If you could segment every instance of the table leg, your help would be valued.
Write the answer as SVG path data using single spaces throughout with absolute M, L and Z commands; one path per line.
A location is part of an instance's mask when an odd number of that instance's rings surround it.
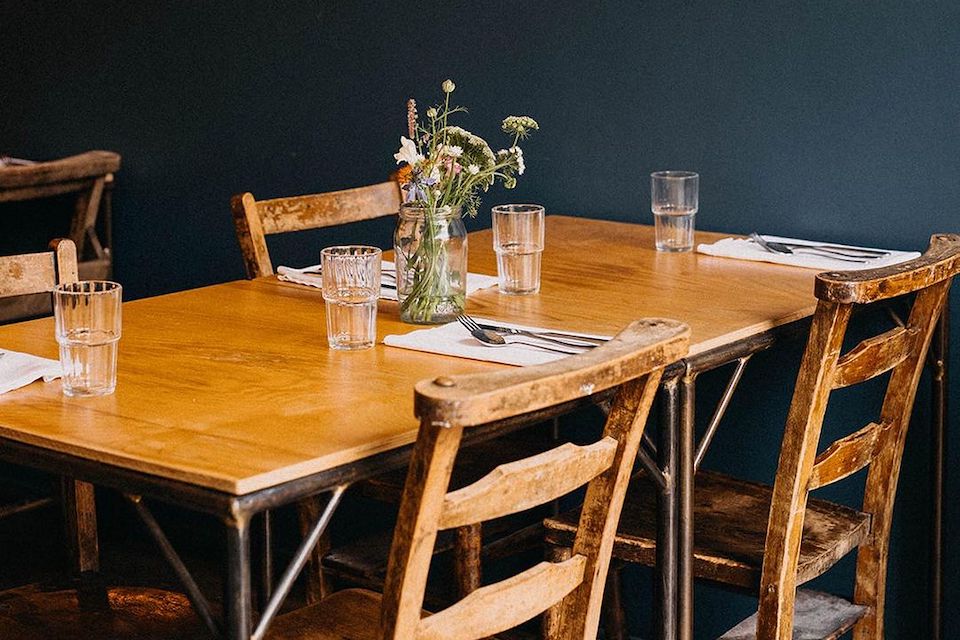
M 249 640 L 252 623 L 252 591 L 251 587 L 249 522 L 244 519 L 227 521 L 226 525 L 227 545 L 227 566 L 224 597 L 226 638 L 230 640 Z
M 273 524 L 272 513 L 269 509 L 262 513 L 261 520 L 261 545 L 259 557 L 260 561 L 260 606 L 264 608 L 272 596 L 273 580 Z
M 659 628 L 661 640 L 677 640 L 677 562 L 679 505 L 677 491 L 679 420 L 679 392 L 677 378 L 662 382 L 660 393 L 659 441 L 657 448 L 658 462 L 665 481 L 658 499 L 656 567 L 656 623 Z
M 942 546 L 943 520 L 943 500 L 947 426 L 947 416 L 949 348 L 949 303 L 945 303 L 931 347 L 932 373 L 931 379 L 932 387 L 931 399 L 932 403 L 931 426 L 932 482 L 931 553 L 930 598 L 931 640 L 939 640 L 943 637 L 942 592 L 943 562 Z
M 693 574 L 694 513 L 695 447 L 695 374 L 686 373 L 680 384 L 680 399 L 678 469 L 677 479 L 675 487 L 678 495 L 679 526 L 678 539 L 678 591 L 677 596 L 678 640 L 693 640 Z

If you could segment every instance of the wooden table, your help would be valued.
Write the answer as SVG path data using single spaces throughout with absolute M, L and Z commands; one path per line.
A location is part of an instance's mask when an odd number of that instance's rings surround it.
M 363 352 L 333 352 L 326 346 L 323 302 L 319 291 L 266 278 L 224 284 L 125 303 L 117 392 L 101 399 L 62 397 L 59 384 L 37 384 L 0 396 L 0 458 L 55 471 L 118 489 L 131 497 L 155 536 L 163 537 L 139 496 L 173 503 L 219 516 L 226 526 L 228 555 L 225 635 L 231 638 L 248 638 L 252 622 L 249 522 L 256 513 L 331 489 L 334 497 L 313 528 L 322 531 L 347 483 L 405 463 L 416 432 L 412 387 L 420 378 L 493 369 L 503 366 L 382 346 Z M 694 460 L 693 395 L 698 372 L 740 359 L 770 344 L 779 331 L 811 315 L 815 305 L 812 270 L 688 254 L 655 253 L 651 227 L 551 215 L 548 219 L 541 294 L 524 297 L 501 296 L 493 289 L 472 294 L 467 310 L 478 315 L 562 329 L 612 333 L 636 317 L 659 316 L 681 319 L 692 327 L 691 356 L 669 370 L 662 392 L 665 401 L 655 469 L 664 481 L 659 541 L 660 614 L 666 638 L 690 627 L 692 583 L 692 493 Z M 56 358 L 51 319 L 0 327 L 0 346 Z M 496 273 L 489 230 L 470 234 L 470 271 Z M 397 303 L 380 302 L 378 337 L 415 329 L 399 322 Z M 204 601 L 177 557 L 166 552 L 203 616 Z M 697 241 L 713 241 L 720 235 L 700 233 Z M 296 572 L 281 579 L 280 592 Z

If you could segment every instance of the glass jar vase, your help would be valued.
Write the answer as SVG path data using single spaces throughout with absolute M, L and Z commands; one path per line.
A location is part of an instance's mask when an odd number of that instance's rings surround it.
M 417 324 L 439 324 L 453 321 L 464 309 L 466 293 L 467 261 L 467 236 L 459 207 L 427 207 L 405 203 L 401 208 L 394 236 L 395 259 L 397 272 L 397 285 L 401 321 Z

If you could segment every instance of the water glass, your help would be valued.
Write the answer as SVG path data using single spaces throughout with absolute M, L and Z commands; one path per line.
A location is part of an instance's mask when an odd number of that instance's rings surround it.
M 328 342 L 331 349 L 340 350 L 358 350 L 372 347 L 376 339 L 376 323 L 377 303 L 381 287 L 381 271 L 382 251 L 377 247 L 354 245 L 329 247 L 321 251 L 322 288 L 326 307 L 326 321 Z
M 656 250 L 668 252 L 684 252 L 693 250 L 694 238 L 695 215 L 698 210 L 699 186 L 699 176 L 696 172 L 682 171 L 659 171 L 651 174 L 651 206 L 655 221 Z
M 58 344 L 63 377 L 62 384 L 63 394 L 69 396 L 98 396 L 112 394 L 116 387 L 118 342 L 121 336 L 121 310 L 122 288 L 118 283 L 106 281 L 80 281 L 58 285 L 54 290 L 55 333 Z
M 514 295 L 534 294 L 540 291 L 541 257 L 544 246 L 544 209 L 541 205 L 521 204 L 510 204 L 493 207 L 492 212 L 494 249 L 497 256 L 499 292 Z

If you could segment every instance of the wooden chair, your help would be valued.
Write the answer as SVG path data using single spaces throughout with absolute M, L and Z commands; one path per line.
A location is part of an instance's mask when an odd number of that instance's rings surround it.
M 78 270 L 76 248 L 72 241 L 56 239 L 51 242 L 52 251 L 0 257 L 0 300 L 39 294 L 50 295 L 51 290 L 59 283 L 69 283 L 78 281 Z M 80 573 L 95 571 L 99 568 L 98 546 L 93 486 L 87 483 L 64 478 L 61 487 L 69 554 L 73 571 Z M 15 499 L 0 508 L 0 517 L 20 513 L 51 504 L 54 500 L 48 495 L 33 494 Z
M 664 366 L 686 354 L 689 332 L 686 326 L 670 320 L 643 320 L 632 323 L 612 341 L 592 351 L 541 366 L 425 380 L 416 384 L 415 407 L 420 423 L 394 536 L 384 596 L 360 589 L 341 591 L 321 602 L 278 618 L 270 639 L 333 639 L 484 638 L 514 627 L 555 606 L 557 638 L 594 638 L 597 630 L 600 600 L 616 523 L 647 415 Z M 587 484 L 584 510 L 570 558 L 558 563 L 544 562 L 507 579 L 480 588 L 447 609 L 424 617 L 422 607 L 429 566 L 438 532 L 514 513 L 550 501 Z M 500 466 L 472 485 L 448 493 L 451 470 L 465 429 L 527 417 L 533 419 L 552 409 L 567 407 L 607 390 L 615 390 L 613 408 L 600 440 L 584 447 L 566 443 L 547 452 Z
M 276 234 L 335 226 L 395 214 L 399 211 L 401 202 L 400 190 L 396 182 L 390 181 L 373 185 L 325 193 L 257 201 L 250 192 L 233 196 L 231 203 L 236 232 L 243 256 L 248 279 L 274 274 L 274 269 L 266 243 L 266 236 Z
M 272 275 L 274 270 L 266 243 L 266 236 L 310 229 L 331 227 L 396 214 L 401 205 L 401 192 L 396 180 L 340 191 L 257 201 L 250 192 L 233 196 L 231 208 L 248 278 Z M 311 558 L 307 574 L 307 600 L 314 603 L 332 592 L 331 581 L 381 589 L 386 567 L 389 532 L 384 531 L 352 544 L 332 549 L 326 536 Z M 498 533 L 496 525 L 483 532 L 479 526 L 471 526 L 446 537 L 437 552 L 451 551 L 454 556 L 454 577 L 460 594 L 464 595 L 476 587 L 480 579 L 479 551 L 483 544 L 484 533 Z M 502 459 L 502 447 L 494 443 L 481 443 L 470 449 L 473 454 L 458 462 L 455 473 L 456 485 L 466 484 L 486 473 L 490 466 L 473 462 Z M 386 474 L 363 484 L 363 495 L 392 504 L 398 504 L 406 475 L 402 472 Z M 316 501 L 310 500 L 298 505 L 301 529 L 304 533 L 319 513 Z M 532 454 L 550 448 L 545 439 L 511 440 L 511 447 Z M 537 529 L 518 542 L 522 546 L 540 545 L 542 530 L 537 522 Z
M 266 236 L 336 226 L 395 214 L 400 210 L 401 194 L 397 181 L 390 181 L 351 189 L 308 195 L 284 197 L 259 201 L 249 192 L 232 196 L 231 206 L 237 238 L 241 249 L 247 277 L 251 279 L 274 274 L 274 268 L 266 242 Z M 309 602 L 316 602 L 331 591 L 321 567 L 322 558 L 329 549 L 329 539 L 325 535 L 310 559 L 307 574 L 307 596 Z M 306 533 L 307 529 L 319 514 L 320 504 L 315 500 L 307 500 L 298 505 L 298 515 L 301 532 Z M 264 515 L 265 538 L 270 539 L 270 512 Z M 348 554 L 347 562 L 352 562 L 354 554 Z
M 115 172 L 120 168 L 120 155 L 109 151 L 91 151 L 51 161 L 9 166 L 0 168 L 0 203 L 27 201 L 71 194 L 76 196 L 69 228 L 69 237 L 77 248 L 79 275 L 84 279 L 109 279 L 112 271 L 111 243 L 110 194 Z M 49 299 L 45 296 L 20 296 L 15 303 L 5 301 L 0 308 L 0 321 L 19 319 L 49 313 Z
M 816 278 L 815 295 L 819 299 L 787 420 L 775 483 L 773 488 L 712 473 L 700 472 L 696 478 L 694 564 L 695 576 L 753 590 L 760 598 L 758 612 L 722 637 L 726 640 L 789 640 L 793 638 L 837 638 L 852 627 L 856 640 L 882 639 L 887 556 L 893 506 L 904 443 L 916 390 L 930 342 L 953 278 L 960 269 L 960 235 L 934 235 L 928 251 L 918 259 L 882 269 L 840 273 L 820 273 Z M 890 376 L 879 419 L 821 449 L 821 428 L 831 391 L 863 382 L 889 372 Z M 653 491 L 642 479 L 632 483 L 612 553 L 622 561 L 651 565 L 655 554 Z M 910 293 L 916 294 L 907 323 L 868 339 L 840 355 L 852 309 Z M 858 548 L 856 584 L 852 602 L 835 596 L 800 590 L 796 587 L 820 575 L 852 550 Z M 815 490 L 843 479 L 869 466 L 862 508 L 857 510 L 808 497 Z M 567 546 L 572 542 L 573 521 L 571 513 L 547 522 L 549 544 Z
M 28 640 L 54 638 L 64 640 L 94 637 L 105 639 L 135 637 L 152 640 L 162 640 L 196 636 L 201 627 L 186 597 L 180 594 L 156 589 L 104 586 L 95 576 L 100 567 L 94 489 L 91 484 L 64 477 L 60 481 L 68 551 L 72 573 L 79 576 L 77 588 L 53 590 L 32 585 L 0 592 L 0 640 Z M 0 257 L 0 299 L 40 293 L 49 293 L 57 283 L 75 282 L 79 279 L 76 248 L 72 240 L 51 241 L 52 252 Z M 17 514 L 55 502 L 50 496 L 35 495 L 0 506 L 0 517 Z

